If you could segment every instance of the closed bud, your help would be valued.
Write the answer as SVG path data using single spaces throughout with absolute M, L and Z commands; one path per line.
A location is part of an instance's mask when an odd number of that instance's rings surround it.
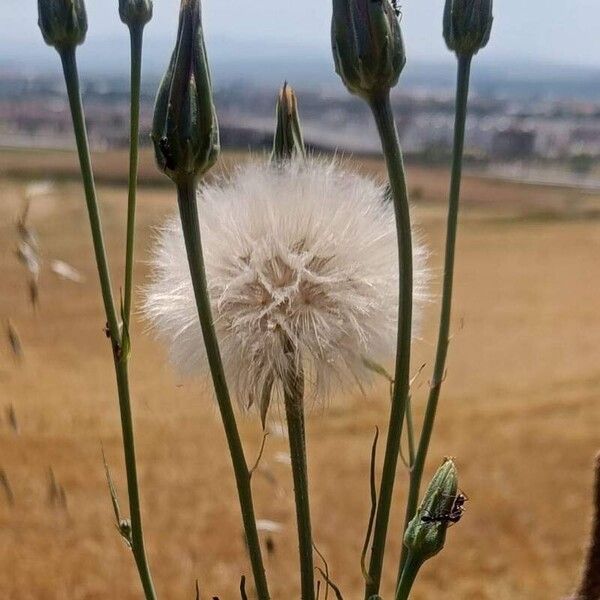
M 276 162 L 281 161 L 288 160 L 296 156 L 306 157 L 306 151 L 303 139 L 300 123 L 296 96 L 292 88 L 286 82 L 279 94 L 276 110 L 276 129 L 271 160 Z
M 68 48 L 72 48 L 83 43 L 87 32 L 87 17 L 84 0 L 38 0 L 38 24 L 46 43 L 60 51 Z
M 428 487 L 421 505 L 407 528 L 404 539 L 404 543 L 414 561 L 420 564 L 439 553 L 444 547 L 447 529 L 450 523 L 458 521 L 462 512 L 462 503 L 457 504 L 458 493 L 458 474 L 453 460 L 445 459 L 442 465 L 435 474 Z
M 122 22 L 131 27 L 136 25 L 141 26 L 145 25 L 151 20 L 153 13 L 153 4 L 152 0 L 119 0 L 119 14 Z
M 158 91 L 153 122 L 152 135 L 158 167 L 176 183 L 204 173 L 215 163 L 219 152 L 219 135 L 217 119 L 212 97 L 212 89 L 203 35 L 199 0 L 182 0 L 177 41 L 169 66 Z
M 404 46 L 395 5 L 388 0 L 333 0 L 332 37 L 332 46 L 336 71 L 350 92 L 365 98 L 370 99 L 387 92 L 396 85 L 406 60 Z
M 493 0 L 446 0 L 444 13 L 443 34 L 448 48 L 461 56 L 472 56 L 487 45 L 490 37 L 493 21 Z

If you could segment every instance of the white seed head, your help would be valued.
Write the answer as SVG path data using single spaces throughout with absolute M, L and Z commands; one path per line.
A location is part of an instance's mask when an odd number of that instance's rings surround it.
M 209 291 L 217 334 L 228 379 L 243 406 L 260 402 L 272 381 L 279 390 L 292 361 L 302 361 L 308 395 L 321 398 L 347 383 L 365 383 L 372 377 L 364 357 L 387 360 L 395 352 L 398 304 L 398 259 L 394 211 L 383 186 L 341 167 L 336 161 L 311 158 L 305 161 L 298 159 L 278 166 L 265 163 L 241 165 L 228 180 L 205 185 L 198 191 L 199 213 Z M 152 280 L 145 290 L 143 310 L 160 335 L 169 344 L 173 361 L 185 373 L 207 372 L 207 363 L 179 218 L 173 217 L 161 228 L 152 253 Z M 426 250 L 415 242 L 415 312 L 417 321 L 427 295 Z

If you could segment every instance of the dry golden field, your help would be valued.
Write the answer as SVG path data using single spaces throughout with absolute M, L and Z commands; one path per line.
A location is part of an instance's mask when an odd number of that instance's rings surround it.
M 588 530 L 593 457 L 600 448 L 600 247 L 599 194 L 466 178 L 458 253 L 454 335 L 428 474 L 445 454 L 457 457 L 462 487 L 471 498 L 465 518 L 450 530 L 445 551 L 426 565 L 413 593 L 414 600 L 560 600 L 576 582 Z M 109 348 L 103 335 L 103 318 L 81 187 L 76 181 L 59 181 L 50 197 L 35 202 L 30 213 L 44 256 L 38 312 L 29 306 L 24 268 L 15 257 L 15 222 L 28 176 L 51 178 L 57 168 L 64 176 L 74 172 L 72 154 L 0 156 L 0 401 L 0 464 L 14 492 L 14 507 L 0 486 L 0 596 L 3 600 L 134 599 L 142 597 L 132 559 L 116 532 L 101 459 L 101 442 L 126 506 L 118 409 Z M 248 573 L 231 470 L 220 424 L 207 382 L 181 380 L 165 361 L 165 353 L 139 322 L 135 323 L 132 374 L 143 505 L 150 558 L 160 596 L 168 600 L 194 598 L 194 581 L 199 578 L 205 598 L 235 599 L 240 574 Z M 368 470 L 370 446 L 375 426 L 386 427 L 387 387 L 382 383 L 365 396 L 350 393 L 314 410 L 309 422 L 309 456 L 315 538 L 347 600 L 362 597 L 359 559 L 369 507 Z M 273 534 L 274 552 L 266 559 L 274 600 L 288 600 L 298 595 L 291 475 L 276 455 L 285 450 L 285 439 L 270 436 L 261 474 L 254 481 L 258 516 L 283 523 L 283 531 Z M 419 193 L 414 214 L 433 251 L 432 266 L 439 283 L 445 210 L 446 171 L 410 169 L 410 186 Z M 118 182 L 126 166 L 124 154 L 96 157 L 105 182 L 99 187 L 116 290 L 120 284 L 123 262 L 125 188 Z M 171 188 L 145 186 L 140 191 L 137 282 L 144 282 L 151 229 L 176 207 Z M 417 417 L 421 416 L 434 347 L 438 311 L 435 301 L 429 308 L 424 333 L 415 350 L 414 367 L 427 362 L 415 399 Z M 399 472 L 383 597 L 390 598 L 400 544 L 400 531 L 407 477 Z M 47 266 L 55 258 L 67 261 L 85 275 L 82 285 L 59 280 Z M 253 459 L 262 439 L 257 416 L 249 416 L 242 425 L 248 456 Z M 19 332 L 25 353 L 21 364 L 12 358 L 4 330 L 8 318 Z M 66 509 L 51 498 L 49 469 L 66 492 Z M 378 161 L 364 161 L 360 167 L 381 174 Z M 7 415 L 13 405 L 20 432 L 15 433 Z M 141 173 L 152 174 L 151 161 L 146 154 Z

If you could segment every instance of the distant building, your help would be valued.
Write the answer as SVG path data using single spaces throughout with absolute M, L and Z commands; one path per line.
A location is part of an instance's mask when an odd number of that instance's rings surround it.
M 535 131 L 515 126 L 511 126 L 500 130 L 495 133 L 492 139 L 492 156 L 496 158 L 511 160 L 530 158 L 534 156 L 535 151 L 536 135 Z

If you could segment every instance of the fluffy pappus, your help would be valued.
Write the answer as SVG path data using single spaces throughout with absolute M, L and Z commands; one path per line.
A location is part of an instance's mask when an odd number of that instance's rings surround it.
M 203 185 L 198 192 L 199 216 L 213 316 L 227 377 L 243 407 L 262 402 L 272 383 L 280 390 L 292 360 L 301 363 L 306 379 L 307 396 L 321 399 L 344 384 L 369 382 L 371 374 L 363 358 L 387 359 L 395 355 L 398 302 L 398 257 L 393 205 L 386 199 L 385 188 L 372 180 L 343 168 L 337 161 L 311 158 L 274 165 L 267 162 L 254 162 L 238 167 L 229 178 Z M 145 289 L 143 312 L 169 346 L 173 363 L 185 373 L 202 373 L 208 370 L 180 222 L 174 216 L 159 230 L 151 260 L 151 281 Z M 427 298 L 426 248 L 415 239 L 415 279 L 414 294 L 416 323 Z

